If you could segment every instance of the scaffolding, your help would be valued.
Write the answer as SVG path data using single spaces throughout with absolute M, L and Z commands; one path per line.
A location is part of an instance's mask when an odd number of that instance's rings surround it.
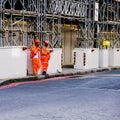
M 47 39 L 50 41 L 50 45 L 52 48 L 55 47 L 60 47 L 61 41 L 61 30 L 62 24 L 70 24 L 76 26 L 75 28 L 77 33 L 77 38 L 78 44 L 83 43 L 84 43 L 86 48 L 93 47 L 103 47 L 102 44 L 103 40 L 106 39 L 110 41 L 111 45 L 111 47 L 120 47 L 120 2 L 117 0 L 0 0 L 0 46 L 12 46 L 25 45 L 29 47 L 30 47 L 33 42 L 34 38 L 39 38 L 41 42 L 41 46 L 44 40 Z

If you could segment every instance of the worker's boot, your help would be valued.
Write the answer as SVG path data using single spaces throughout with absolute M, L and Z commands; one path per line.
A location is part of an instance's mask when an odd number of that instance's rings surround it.
M 46 73 L 45 76 L 46 78 L 49 77 L 49 74 Z
M 45 75 L 45 77 L 49 77 L 49 73 L 48 75 L 45 70 L 44 72 L 43 70 L 42 75 Z
M 46 71 L 44 71 L 43 70 L 42 75 L 46 75 Z

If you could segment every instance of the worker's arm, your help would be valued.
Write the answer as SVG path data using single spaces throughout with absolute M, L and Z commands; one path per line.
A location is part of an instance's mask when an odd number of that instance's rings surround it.
M 53 49 L 49 49 L 50 53 L 54 51 Z
M 36 53 L 40 51 L 40 48 L 36 48 L 34 45 L 31 49 L 31 52 L 34 54 L 38 54 Z
M 32 46 L 30 50 L 30 57 L 33 58 L 35 54 L 36 55 L 40 50 L 40 48 L 36 48 L 35 46 Z
M 44 45 L 41 49 L 41 54 L 46 55 L 50 53 L 49 49 L 48 51 L 47 49 Z

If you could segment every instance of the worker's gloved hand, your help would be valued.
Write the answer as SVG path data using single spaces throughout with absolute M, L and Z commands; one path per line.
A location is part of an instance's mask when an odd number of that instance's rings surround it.
M 53 52 L 55 50 L 50 49 L 50 52 Z

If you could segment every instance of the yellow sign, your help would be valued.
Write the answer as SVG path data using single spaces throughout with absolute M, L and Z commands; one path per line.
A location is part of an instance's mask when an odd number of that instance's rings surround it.
M 106 40 L 103 40 L 103 46 L 105 46 L 109 47 L 110 45 L 110 41 Z

